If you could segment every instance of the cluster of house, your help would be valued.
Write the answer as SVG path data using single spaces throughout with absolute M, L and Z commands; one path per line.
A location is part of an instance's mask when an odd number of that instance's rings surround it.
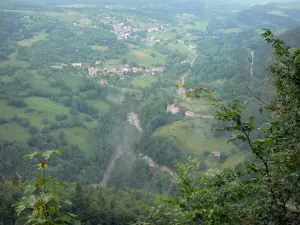
M 91 77 L 97 77 L 97 76 L 102 74 L 109 75 L 117 75 L 119 76 L 121 80 L 125 80 L 124 75 L 131 72 L 134 73 L 141 73 L 145 75 L 153 76 L 164 71 L 165 67 L 163 66 L 159 66 L 147 68 L 133 67 L 132 68 L 128 65 L 121 66 L 120 68 L 106 68 L 89 66 L 87 63 L 71 63 L 70 66 L 74 67 L 75 68 L 88 68 L 88 75 Z M 57 64 L 51 66 L 51 68 L 58 69 L 62 69 L 65 67 L 69 66 L 68 64 L 62 63 L 55 63 Z M 104 85 L 107 85 L 109 81 L 102 79 L 97 83 Z M 101 65 L 103 62 L 101 60 L 97 60 L 94 65 Z
M 57 64 L 51 66 L 51 68 L 60 69 L 64 69 L 62 68 L 67 67 L 69 66 L 68 64 L 57 62 L 59 63 L 55 63 Z M 87 64 L 85 63 L 71 63 L 70 66 L 71 66 L 75 68 L 82 68 L 87 67 Z M 102 63 L 102 61 L 97 61 L 94 63 L 98 65 Z
M 113 25 L 114 30 L 113 32 L 117 35 L 117 39 L 120 40 L 126 40 L 130 37 L 132 32 L 138 28 L 136 28 L 132 29 L 134 28 L 131 26 L 124 26 L 124 23 L 120 23 L 120 24 Z
M 68 64 L 62 63 L 56 63 L 56 65 L 52 65 L 51 68 L 58 69 L 63 69 L 63 68 L 68 66 Z
M 107 80 L 101 79 L 100 80 L 98 83 L 104 85 L 108 85 L 109 84 Z
M 173 105 L 168 105 L 167 108 L 167 112 L 169 112 L 173 114 L 177 114 L 180 110 L 180 108 Z M 190 117 L 194 116 L 194 113 L 191 111 L 186 111 L 185 114 L 186 116 Z
M 73 25 L 77 27 L 86 28 L 101 28 L 99 26 L 95 25 L 86 25 L 74 22 Z
M 157 43 L 161 42 L 161 39 L 154 37 L 145 37 L 147 38 L 142 38 L 141 41 L 144 42 L 152 42 Z
M 164 71 L 165 67 L 161 66 L 148 68 L 145 69 L 137 67 L 132 67 L 132 68 L 127 65 L 126 65 L 119 68 L 107 68 L 95 67 L 89 66 L 88 68 L 89 76 L 94 77 L 100 74 L 111 75 L 116 75 L 120 76 L 120 79 L 124 79 L 123 75 L 130 72 L 134 73 L 138 73 L 138 72 L 146 74 L 144 75 L 149 75 L 153 76 Z
M 131 34 L 134 32 L 144 31 L 149 33 L 153 32 L 157 32 L 160 30 L 165 30 L 163 29 L 167 26 L 171 26 L 169 24 L 155 25 L 147 25 L 146 27 L 142 28 L 137 25 L 126 25 L 123 23 L 120 23 L 113 25 L 114 30 L 112 32 L 116 34 L 118 40 L 126 40 L 130 38 L 134 39 L 135 40 L 139 37 Z M 148 40 L 153 41 L 158 41 L 155 39 L 156 40 L 150 39 Z M 145 40 L 147 39 L 143 39 L 141 40 Z

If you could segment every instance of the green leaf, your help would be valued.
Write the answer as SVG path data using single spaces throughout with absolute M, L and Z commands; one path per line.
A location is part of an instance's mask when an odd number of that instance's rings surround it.
M 70 200 L 66 199 L 65 198 L 64 203 L 65 203 L 70 206 L 74 205 L 73 204 Z
M 48 160 L 51 156 L 56 155 L 65 155 L 66 153 L 64 151 L 60 150 L 49 150 L 44 152 L 43 151 L 42 155 L 45 160 Z
M 25 195 L 32 194 L 36 189 L 35 185 L 31 184 L 30 184 L 26 186 L 25 191 L 24 190 Z
M 33 154 L 28 154 L 23 157 L 25 160 L 32 159 L 37 157 L 40 156 L 41 153 L 36 151 L 37 152 L 31 153 Z
M 233 96 L 236 96 L 236 92 L 233 88 L 232 91 Z
M 231 142 L 237 139 L 244 141 L 248 140 L 247 139 L 246 136 L 239 134 L 237 134 L 232 137 L 233 138 L 228 139 L 227 143 Z

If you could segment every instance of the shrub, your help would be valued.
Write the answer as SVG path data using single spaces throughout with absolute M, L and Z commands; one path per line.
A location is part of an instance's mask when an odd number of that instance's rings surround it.
M 26 107 L 26 104 L 24 100 L 20 98 L 11 98 L 8 100 L 8 104 L 12 106 L 14 106 L 20 108 Z
M 38 128 L 34 126 L 30 126 L 28 129 L 28 132 L 32 135 L 37 134 L 39 132 Z
M 56 115 L 55 117 L 56 121 L 68 120 L 66 119 L 68 119 L 68 115 L 66 114 L 62 114 L 60 115 Z
M 49 124 L 51 122 L 47 119 L 43 119 L 42 122 L 44 124 Z
M 4 118 L 0 118 L 0 124 L 4 124 L 9 122 L 9 119 Z

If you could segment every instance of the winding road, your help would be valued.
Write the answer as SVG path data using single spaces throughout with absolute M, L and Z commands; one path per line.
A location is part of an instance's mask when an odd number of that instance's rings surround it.
M 185 79 L 188 75 L 188 72 L 186 72 L 186 73 L 182 75 L 178 81 L 179 88 L 178 89 L 177 93 L 180 94 L 185 94 L 185 88 L 183 88 L 183 87 L 185 83 Z M 193 50 L 186 45 L 183 41 L 180 41 L 186 48 L 195 54 L 196 54 L 196 55 L 190 63 L 191 64 L 191 68 L 193 68 L 195 60 L 197 59 L 199 55 Z

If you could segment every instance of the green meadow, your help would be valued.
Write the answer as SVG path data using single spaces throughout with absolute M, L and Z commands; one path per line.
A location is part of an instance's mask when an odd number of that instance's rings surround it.
M 32 38 L 28 39 L 25 39 L 18 42 L 18 46 L 19 45 L 23 47 L 29 47 L 33 45 L 34 43 L 42 40 L 45 40 L 48 35 L 45 30 L 43 30 L 35 34 Z
M 155 82 L 159 79 L 155 76 L 141 76 L 134 79 L 132 83 L 134 87 L 139 88 L 147 87 L 153 85 L 151 84 Z

